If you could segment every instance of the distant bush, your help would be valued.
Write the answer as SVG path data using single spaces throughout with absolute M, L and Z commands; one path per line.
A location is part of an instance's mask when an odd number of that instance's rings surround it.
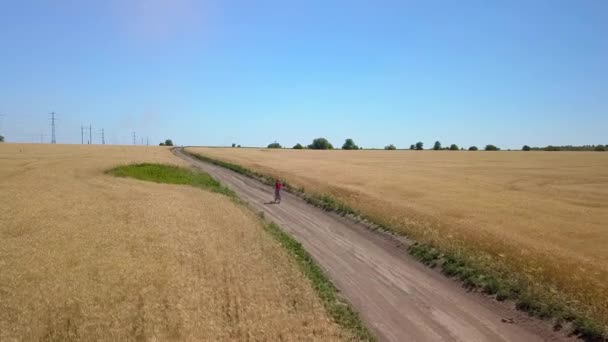
M 353 139 L 349 138 L 347 140 L 346 138 L 344 145 L 343 143 L 342 149 L 347 150 L 357 150 L 360 148 L 354 143 Z
M 418 150 L 423 150 L 423 142 L 417 142 L 415 145 L 415 149 Z
M 500 149 L 494 145 L 490 144 L 488 145 L 486 145 L 485 148 L 486 151 L 497 151 Z
M 236 144 L 234 143 L 232 143 L 231 147 L 235 148 L 236 146 Z
M 594 151 L 598 151 L 598 152 L 602 151 L 606 151 L 606 147 L 602 145 L 597 145 L 596 147 L 595 145 Z
M 410 150 L 415 150 L 415 145 L 413 144 L 410 145 Z
M 237 144 L 237 148 L 241 148 L 241 147 L 240 143 L 238 146 Z
M 578 146 L 568 145 L 557 146 L 549 145 L 550 146 L 542 147 L 531 147 L 531 150 L 536 151 L 595 151 L 596 148 L 598 148 L 597 145 L 582 145 Z M 599 148 L 605 147 L 604 148 L 604 149 L 608 150 L 608 145 L 604 146 L 602 145 L 598 145 L 600 146 Z
M 476 146 L 472 146 L 467 150 L 472 151 L 477 151 L 478 149 Z
M 383 148 L 386 150 L 394 150 L 398 149 L 392 144 L 390 144 L 386 146 Z
M 332 149 L 334 148 L 332 144 L 325 138 L 317 138 L 313 140 L 312 144 L 308 145 L 309 150 L 310 149 L 323 150 Z
M 4 138 L 5 140 L 4 136 L 0 135 L 0 142 L 4 142 Z
M 279 149 L 283 147 L 276 141 L 272 143 L 267 146 L 267 148 L 274 149 Z
M 174 146 L 173 141 L 170 139 L 166 139 L 163 146 Z
M 303 149 L 303 146 L 299 143 L 298 143 L 292 147 L 294 148 L 292 149 Z
M 455 150 L 459 150 L 459 147 L 455 144 L 451 144 L 450 149 L 450 150 L 454 151 Z
M 433 150 L 441 150 L 442 148 L 442 146 L 440 142 L 438 141 L 436 141 L 433 147 Z
M 526 145 L 525 144 L 522 148 L 522 151 L 529 151 L 531 150 L 530 146 Z

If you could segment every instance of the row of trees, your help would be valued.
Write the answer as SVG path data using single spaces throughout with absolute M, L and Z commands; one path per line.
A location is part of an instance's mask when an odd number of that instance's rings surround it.
M 574 145 L 556 146 L 551 145 L 544 147 L 531 147 L 525 144 L 522 148 L 523 151 L 597 151 L 599 152 L 608 150 L 608 145 L 603 145 L 592 145 L 572 146 Z
M 312 149 L 323 150 L 334 149 L 333 145 L 325 138 L 315 138 L 312 143 L 305 148 Z M 353 139 L 347 138 L 342 146 L 342 150 L 358 150 L 363 148 L 355 143 Z M 437 140 L 433 148 L 435 150 L 465 150 L 460 148 L 455 144 L 451 144 L 449 148 L 442 148 L 441 143 Z M 410 150 L 423 150 L 423 142 L 418 142 L 410 146 Z M 496 151 L 500 149 L 492 144 L 486 145 L 485 150 L 490 151 Z M 276 141 L 268 145 L 268 148 L 282 148 L 282 146 Z M 384 147 L 385 150 L 395 150 L 398 148 L 394 145 L 390 144 Z M 304 149 L 305 147 L 299 143 L 293 146 L 293 149 Z M 475 146 L 471 146 L 468 150 L 475 151 L 479 149 Z
M 436 141 L 434 145 L 433 150 L 460 150 L 460 148 L 455 144 L 451 144 L 449 148 L 447 147 L 444 148 L 439 141 Z
M 608 145 L 562 146 L 549 146 L 544 148 L 532 147 L 525 145 L 522 148 L 523 151 L 539 150 L 550 151 L 604 151 L 608 150 Z M 334 149 L 333 145 L 325 138 L 315 138 L 311 144 L 305 147 L 299 143 L 292 147 L 295 149 L 305 149 L 303 148 L 322 150 Z M 440 141 L 436 141 L 433 146 L 432 150 L 448 150 L 452 151 L 463 150 L 466 148 L 461 148 L 456 144 L 452 144 L 448 147 L 443 147 Z M 342 150 L 357 150 L 362 148 L 355 143 L 353 139 L 347 138 L 342 146 Z M 417 142 L 417 143 L 410 145 L 410 150 L 423 150 L 424 146 L 423 142 Z M 489 144 L 484 147 L 484 151 L 498 151 L 501 149 L 493 144 Z M 276 141 L 268 145 L 268 148 L 282 148 L 282 146 Z M 398 148 L 394 145 L 390 144 L 384 147 L 385 150 L 395 150 Z M 476 146 L 471 146 L 467 149 L 470 151 L 477 151 L 480 149 Z
M 312 149 L 318 149 L 323 150 L 330 149 L 334 149 L 333 145 L 325 138 L 315 138 L 312 143 L 305 148 Z M 358 150 L 363 148 L 355 143 L 353 139 L 347 138 L 342 146 L 342 150 Z M 449 148 L 442 148 L 441 144 L 438 140 L 433 147 L 434 150 L 465 150 L 460 148 L 456 144 L 452 144 Z M 424 143 L 418 142 L 410 146 L 410 150 L 423 150 Z M 268 148 L 283 148 L 277 141 L 268 145 Z M 500 150 L 494 145 L 486 145 L 485 150 L 492 151 Z M 385 150 L 397 150 L 397 148 L 394 144 L 390 144 L 384 147 Z M 295 149 L 304 149 L 305 147 L 299 143 L 292 147 Z M 468 150 L 475 151 L 479 149 L 475 146 L 471 146 Z
M 325 138 L 315 138 L 312 143 L 305 147 L 309 149 L 323 150 L 334 149 L 333 145 Z M 344 144 L 342 148 L 345 149 L 359 149 L 352 139 L 347 139 Z M 279 143 L 275 141 L 267 146 L 269 148 L 283 148 Z M 304 149 L 304 146 L 299 143 L 295 145 L 294 144 L 293 149 Z
M 436 141 L 432 149 L 435 150 L 452 150 L 450 151 L 464 150 L 464 148 L 459 148 L 457 144 L 452 144 L 448 147 L 442 147 L 441 143 L 438 141 Z M 424 150 L 423 145 L 424 146 L 422 142 L 418 142 L 415 144 L 410 145 L 410 150 Z M 501 149 L 497 147 L 494 145 L 490 144 L 485 146 L 484 150 L 489 151 L 497 151 Z M 467 149 L 470 151 L 475 151 L 479 150 L 477 146 L 471 146 Z M 390 149 L 386 147 L 385 147 L 385 149 Z M 391 146 L 393 145 L 388 145 Z

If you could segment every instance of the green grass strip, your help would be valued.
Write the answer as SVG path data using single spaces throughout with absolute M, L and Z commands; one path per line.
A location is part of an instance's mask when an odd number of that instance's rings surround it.
M 265 229 L 294 257 L 303 273 L 311 282 L 314 289 L 323 302 L 325 308 L 332 318 L 341 326 L 351 331 L 359 339 L 365 341 L 375 341 L 375 339 L 363 324 L 357 313 L 352 310 L 348 302 L 339 296 L 338 291 L 325 274 L 315 262 L 310 255 L 302 246 L 302 245 L 282 230 L 275 223 L 265 224 Z
M 236 194 L 231 190 L 221 184 L 207 173 L 170 165 L 147 163 L 141 163 L 116 167 L 108 171 L 109 174 L 120 177 L 127 177 L 152 182 L 173 184 L 188 185 L 204 189 L 223 194 L 232 198 L 236 198 Z

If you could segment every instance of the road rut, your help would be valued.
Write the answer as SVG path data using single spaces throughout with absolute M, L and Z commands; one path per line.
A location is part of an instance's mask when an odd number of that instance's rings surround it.
M 362 318 L 365 323 L 380 341 L 519 341 L 568 340 L 562 335 L 551 331 L 544 323 L 538 322 L 515 310 L 477 294 L 468 292 L 456 282 L 421 264 L 403 251 L 396 240 L 373 231 L 364 226 L 312 206 L 296 196 L 284 192 L 281 205 L 266 204 L 274 198 L 272 188 L 250 178 L 221 167 L 203 162 L 190 156 L 179 148 L 173 150 L 176 155 L 209 174 L 233 190 L 255 210 L 264 212 L 265 217 L 275 222 L 304 246 Z

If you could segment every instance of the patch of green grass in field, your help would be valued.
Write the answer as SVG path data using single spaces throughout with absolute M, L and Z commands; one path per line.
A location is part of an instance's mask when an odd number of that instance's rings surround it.
M 325 274 L 314 261 L 308 252 L 303 248 L 301 244 L 283 231 L 275 223 L 265 224 L 266 231 L 272 235 L 288 252 L 295 259 L 303 273 L 311 282 L 313 287 L 322 301 L 326 309 L 332 318 L 341 326 L 353 332 L 359 340 L 368 341 L 374 341 L 375 339 L 363 324 L 357 313 L 351 309 L 350 305 L 344 299 L 339 296 L 338 291 Z
M 237 198 L 234 192 L 221 184 L 207 173 L 170 165 L 146 163 L 141 163 L 116 167 L 108 171 L 109 174 L 120 177 L 128 177 L 151 182 L 173 184 L 188 185 L 208 190 L 226 195 L 232 198 Z
M 415 243 L 409 247 L 408 250 L 410 254 L 423 263 L 433 268 L 436 266 L 438 261 L 440 257 L 440 253 L 437 249 L 428 247 L 417 243 Z

